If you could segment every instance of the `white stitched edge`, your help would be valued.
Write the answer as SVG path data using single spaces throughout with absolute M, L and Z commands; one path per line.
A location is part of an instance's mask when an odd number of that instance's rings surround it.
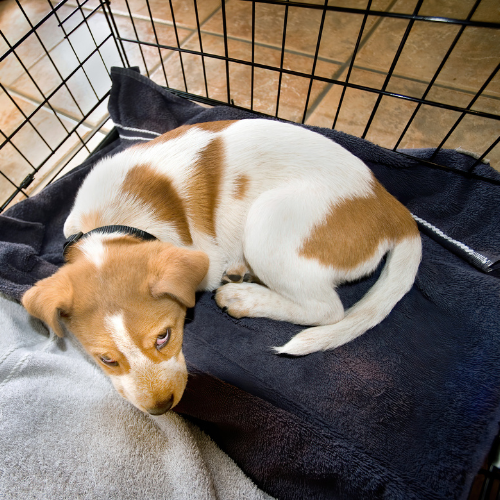
M 119 135 L 121 139 L 130 140 L 136 140 L 149 141 L 153 140 L 150 138 L 136 137 L 124 136 L 120 134 Z
M 135 132 L 141 132 L 148 133 L 157 136 L 163 135 L 161 133 L 153 132 L 155 131 L 150 131 L 146 129 L 140 129 L 131 127 L 127 127 L 117 123 L 114 123 L 115 126 L 122 129 Z
M 415 220 L 431 230 L 444 239 L 460 248 L 468 254 L 474 257 L 484 264 L 489 266 L 493 264 L 491 260 L 475 251 L 463 243 L 459 241 L 453 239 L 444 233 L 439 229 L 428 222 L 413 214 L 412 215 Z

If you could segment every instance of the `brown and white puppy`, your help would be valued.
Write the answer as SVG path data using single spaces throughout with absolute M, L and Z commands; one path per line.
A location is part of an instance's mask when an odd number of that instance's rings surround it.
M 62 335 L 62 321 L 110 377 L 118 392 L 140 409 L 158 415 L 178 403 L 186 385 L 187 373 L 182 351 L 183 326 L 186 309 L 195 305 L 195 291 L 217 289 L 216 302 L 234 317 L 261 316 L 310 326 L 275 351 L 296 355 L 335 348 L 354 339 L 383 320 L 413 284 L 422 253 L 419 232 L 411 214 L 379 184 L 364 163 L 331 140 L 300 127 L 269 120 L 254 119 L 231 122 L 217 122 L 185 126 L 99 162 L 84 181 L 65 225 L 64 234 L 85 233 L 67 250 L 67 263 L 54 275 L 36 284 L 21 300 L 30 313 L 46 322 L 57 334 Z M 356 280 L 373 272 L 386 253 L 388 261 L 374 287 L 346 313 L 334 288 L 346 281 Z M 157 240 L 144 239 L 116 224 L 148 232 Z M 241 279 L 247 272 L 259 278 L 250 282 Z M 234 282 L 219 287 L 223 276 Z

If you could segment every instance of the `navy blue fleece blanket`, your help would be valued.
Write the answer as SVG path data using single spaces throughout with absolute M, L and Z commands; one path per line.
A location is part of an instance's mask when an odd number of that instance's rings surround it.
M 260 488 L 281 499 L 384 498 L 388 499 L 465 498 L 497 431 L 500 414 L 500 282 L 497 269 L 500 244 L 500 186 L 441 170 L 430 169 L 419 160 L 432 157 L 432 150 L 408 151 L 413 158 L 404 157 L 357 138 L 327 129 L 314 129 L 350 150 L 368 164 L 382 184 L 411 210 L 422 228 L 423 258 L 414 287 L 382 323 L 354 341 L 335 350 L 297 358 L 275 356 L 268 347 L 283 344 L 302 327 L 266 319 L 233 319 L 216 307 L 211 293 L 202 293 L 186 321 L 184 350 L 191 374 L 188 387 L 176 411 L 198 422 Z M 98 158 L 147 140 L 183 124 L 252 117 L 251 113 L 227 107 L 205 108 L 175 96 L 132 70 L 113 69 L 109 110 L 121 138 L 36 196 L 16 205 L 0 217 L 0 291 L 18 299 L 36 281 L 51 274 L 62 264 L 63 224 L 81 181 Z M 370 278 L 340 287 L 339 293 L 346 308 L 361 298 L 376 280 L 381 268 Z M 474 158 L 455 151 L 442 151 L 434 161 L 464 171 L 474 163 Z M 480 164 L 475 172 L 496 180 L 500 178 L 489 166 Z

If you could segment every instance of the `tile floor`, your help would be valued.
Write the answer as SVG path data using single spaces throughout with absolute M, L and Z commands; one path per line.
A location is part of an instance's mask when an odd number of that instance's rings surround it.
M 220 59 L 188 54 L 136 43 L 122 42 L 130 65 L 137 65 L 157 83 L 195 94 L 242 106 L 294 121 L 334 128 L 368 139 L 387 148 L 437 147 L 461 113 L 422 104 L 403 137 L 404 128 L 418 106 L 413 101 L 383 96 L 367 132 L 365 131 L 378 95 L 358 88 L 350 88 L 343 94 L 341 86 L 319 80 L 313 81 L 305 117 L 304 113 L 310 81 L 306 76 L 314 69 L 315 76 L 356 84 L 457 106 L 467 106 L 500 62 L 500 29 L 465 27 L 452 53 L 429 90 L 428 86 L 461 26 L 439 23 L 417 22 L 413 26 L 390 79 L 386 78 L 409 22 L 404 18 L 368 16 L 352 70 L 348 69 L 364 16 L 347 12 L 326 12 L 316 65 L 314 59 L 323 10 L 256 3 L 254 61 L 259 65 L 293 71 L 298 74 L 281 73 L 257 66 L 253 72 L 254 84 L 252 97 L 252 68 L 248 65 L 229 62 L 229 93 L 226 78 L 226 63 Z M 0 4 L 0 53 L 6 53 L 12 45 L 16 50 L 0 60 L 0 141 L 0 205 L 28 175 L 37 170 L 35 181 L 11 199 L 10 204 L 38 191 L 55 177 L 81 163 L 112 127 L 107 115 L 106 98 L 110 86 L 109 67 L 124 65 L 99 0 L 69 0 L 58 3 L 47 0 L 3 0 Z M 114 19 L 121 38 L 189 49 L 224 56 L 226 49 L 230 58 L 252 62 L 252 2 L 237 0 L 197 0 L 197 14 L 192 0 L 149 0 L 110 0 Z M 500 121 L 481 116 L 467 115 L 443 146 L 482 153 L 500 136 Z M 471 0 L 424 0 L 418 14 L 466 19 L 475 1 Z M 500 76 L 497 72 L 471 109 L 500 116 Z M 416 9 L 417 0 L 373 0 L 371 10 L 410 14 Z M 472 15 L 472 20 L 500 24 L 500 3 L 496 0 L 483 0 Z M 329 0 L 329 5 L 364 9 L 369 0 Z M 493 166 L 500 170 L 500 144 L 487 153 Z M 282 55 L 283 31 L 286 16 L 285 50 Z M 324 4 L 323 0 L 301 0 L 311 4 Z M 225 11 L 227 39 L 224 35 L 223 6 Z M 39 22 L 36 33 L 23 38 Z

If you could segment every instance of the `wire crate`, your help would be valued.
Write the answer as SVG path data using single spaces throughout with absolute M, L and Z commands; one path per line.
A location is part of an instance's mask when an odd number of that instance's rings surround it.
M 5 0 L 0 3 L 0 31 L 3 54 L 0 58 L 0 122 L 1 126 L 0 211 L 33 194 L 81 162 L 114 134 L 106 108 L 111 82 L 109 74 L 111 66 L 139 67 L 141 72 L 178 95 L 206 105 L 228 105 L 298 123 L 333 128 L 363 138 L 404 155 L 413 148 L 437 148 L 429 168 L 442 168 L 435 157 L 441 148 L 461 148 L 478 158 L 467 175 L 479 177 L 474 168 L 485 160 L 500 168 L 500 5 L 497 0 L 305 0 L 301 2 L 282 0 L 75 0 Z M 474 483 L 471 496 L 485 498 L 498 489 L 498 472 L 492 457 Z

